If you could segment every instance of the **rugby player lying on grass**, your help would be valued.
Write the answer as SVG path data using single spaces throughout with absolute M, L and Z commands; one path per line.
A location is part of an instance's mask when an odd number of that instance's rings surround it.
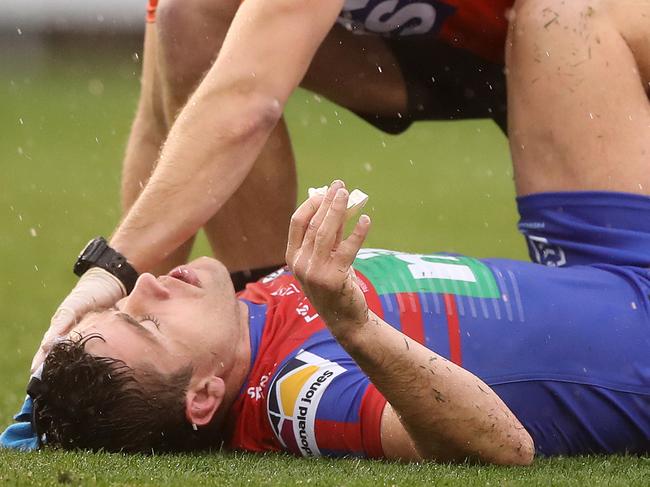
M 482 261 L 376 253 L 362 254 L 356 263 L 371 312 L 476 374 L 501 398 L 534 438 L 537 451 L 547 454 L 597 452 L 647 452 L 649 434 L 648 277 L 650 238 L 647 155 L 650 151 L 647 70 L 633 55 L 648 47 L 633 36 L 619 36 L 614 24 L 575 3 L 564 2 L 560 21 L 542 5 L 530 2 L 512 27 L 509 59 L 518 59 L 520 69 L 509 73 L 511 139 L 522 231 L 527 236 L 534 261 L 567 268 L 557 269 L 509 261 Z M 241 295 L 251 320 L 251 355 L 255 358 L 240 397 L 236 376 L 246 373 L 220 357 L 215 381 L 178 376 L 176 383 L 203 384 L 202 389 L 176 387 L 177 407 L 178 438 L 164 425 L 164 433 L 140 422 L 121 431 L 159 443 L 160 448 L 220 440 L 210 425 L 214 424 L 229 446 L 254 450 L 285 447 L 304 454 L 357 452 L 409 458 L 409 447 L 394 444 L 412 439 L 423 456 L 441 458 L 470 456 L 501 461 L 515 460 L 478 455 L 476 444 L 496 433 L 477 428 L 469 444 L 460 448 L 449 435 L 468 433 L 463 424 L 482 425 L 483 411 L 467 422 L 448 426 L 443 415 L 466 412 L 465 405 L 453 403 L 455 380 L 415 387 L 381 381 L 401 359 L 374 364 L 362 354 L 373 351 L 359 348 L 352 339 L 340 338 L 347 354 L 325 333 L 319 312 L 327 318 L 332 309 L 321 310 L 306 276 L 304 289 L 315 301 L 311 306 L 291 277 L 285 274 L 253 286 Z M 4 444 L 35 446 L 30 424 L 26 422 L 4 434 Z M 209 405 L 218 390 L 222 399 L 210 418 L 197 421 L 190 392 Z M 139 282 L 140 290 L 121 303 L 145 294 L 166 302 L 160 287 L 146 274 Z M 137 449 L 105 431 L 100 437 L 107 448 Z M 426 403 L 427 417 L 414 424 L 408 404 L 420 404 L 413 395 Z M 146 376 L 141 379 L 156 399 L 145 407 L 158 407 L 160 385 Z M 413 366 L 409 377 L 436 381 L 440 371 L 426 372 Z M 539 45 L 518 34 L 521 25 L 534 29 L 543 43 Z M 396 423 L 391 406 L 382 410 L 384 396 L 400 414 L 410 436 Z M 34 395 L 43 399 L 67 388 L 46 385 Z M 74 435 L 78 408 L 55 399 L 51 407 L 76 411 L 70 435 Z M 134 308 L 126 313 L 161 314 L 169 321 L 170 312 Z M 230 351 L 237 341 L 225 333 L 220 345 Z M 382 350 L 382 359 L 403 339 L 399 336 Z M 373 387 L 348 355 L 352 355 L 375 383 Z M 99 338 L 87 341 L 89 351 L 103 347 Z M 598 81 L 615 75 L 618 84 L 606 87 Z M 276 335 L 280 348 L 260 348 Z M 147 410 L 138 416 L 148 421 L 161 416 Z M 108 334 L 119 327 L 105 325 L 106 347 L 111 347 Z M 528 21 L 551 14 L 549 25 Z M 203 338 L 186 343 L 188 347 L 206 346 Z M 314 405 L 302 413 L 298 406 L 303 399 Z M 27 421 L 32 407 L 29 401 L 20 420 Z M 431 433 L 428 424 L 452 431 Z M 535 57 L 540 45 L 548 49 L 548 55 Z M 260 339 L 261 323 L 268 313 L 268 322 Z M 637 16 L 632 24 L 642 25 L 647 17 Z M 406 353 L 415 343 L 402 340 Z M 282 335 L 278 328 L 303 336 Z M 422 445 L 422 435 L 435 442 Z M 578 22 L 579 30 L 564 27 Z M 509 442 L 500 453 L 508 456 Z M 102 400 L 95 407 L 108 407 Z
M 548 236 L 564 236 L 564 248 L 546 247 L 547 254 L 589 264 L 557 268 L 501 259 L 476 259 L 445 254 L 419 255 L 360 248 L 371 222 L 363 215 L 351 236 L 339 243 L 348 193 L 339 182 L 333 183 L 326 198 L 314 196 L 295 211 L 286 254 L 288 266 L 235 294 L 226 269 L 216 260 L 202 258 L 156 279 L 150 274 L 141 275 L 132 293 L 111 309 L 87 315 L 67 341 L 57 344 L 46 360 L 41 381 L 32 381 L 36 430 L 53 446 L 136 452 L 180 450 L 221 446 L 252 451 L 287 450 L 300 455 L 343 455 L 448 461 L 476 460 L 504 464 L 529 464 L 535 450 L 541 454 L 647 453 L 650 449 L 650 338 L 648 254 L 646 245 L 650 234 L 640 232 L 636 241 L 611 243 L 633 230 L 610 225 L 650 210 L 650 198 L 616 193 L 564 193 L 531 195 L 523 202 L 554 226 Z M 644 260 L 645 267 L 596 263 L 606 250 L 613 260 Z M 580 211 L 610 204 L 614 206 L 587 218 Z

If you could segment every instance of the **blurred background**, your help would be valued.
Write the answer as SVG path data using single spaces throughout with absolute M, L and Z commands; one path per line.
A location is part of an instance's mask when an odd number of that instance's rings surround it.
M 21 402 L 28 373 L 28 365 L 54 310 L 76 281 L 70 269 L 80 249 L 92 236 L 109 234 L 120 219 L 119 194 L 121 159 L 138 95 L 146 0 L 1 0 L 0 5 L 0 302 L 2 308 L 0 370 L 0 428 L 4 427 Z M 417 252 L 452 251 L 473 255 L 526 258 L 524 240 L 517 234 L 511 164 L 505 137 L 492 122 L 419 123 L 398 137 L 383 134 L 342 109 L 313 94 L 300 90 L 292 97 L 286 112 L 298 164 L 301 198 L 309 186 L 323 186 L 335 178 L 344 178 L 350 187 L 362 187 L 371 197 L 367 208 L 375 223 L 367 245 Z M 196 255 L 209 252 L 202 239 L 195 250 Z

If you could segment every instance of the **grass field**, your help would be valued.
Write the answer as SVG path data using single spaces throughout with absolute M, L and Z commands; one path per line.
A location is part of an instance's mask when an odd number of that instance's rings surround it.
M 0 357 L 0 428 L 4 428 L 22 401 L 29 362 L 54 308 L 75 283 L 70 269 L 77 253 L 91 236 L 109 234 L 119 218 L 118 196 L 121 156 L 137 97 L 140 64 L 128 49 L 98 56 L 96 50 L 85 52 L 60 49 L 47 53 L 2 56 L 0 75 L 0 150 L 3 172 L 0 182 L 0 302 L 3 314 L 0 337 L 4 352 Z M 308 186 L 323 185 L 338 177 L 370 194 L 369 212 L 375 224 L 367 245 L 413 251 L 455 251 L 477 256 L 526 257 L 524 242 L 515 231 L 516 216 L 510 162 L 505 138 L 490 123 L 418 124 L 401 137 L 384 136 L 346 112 L 303 91 L 293 98 L 286 113 L 295 144 L 302 195 Z M 406 465 L 352 460 L 300 460 L 281 455 L 264 456 L 220 454 L 146 457 L 45 451 L 33 454 L 18 454 L 0 451 L 0 485 L 276 485 L 299 484 L 328 485 L 402 485 L 567 484 L 650 485 L 650 459 L 617 457 L 538 460 L 531 469 L 477 466 Z M 200 240 L 195 254 L 207 253 L 207 245 Z

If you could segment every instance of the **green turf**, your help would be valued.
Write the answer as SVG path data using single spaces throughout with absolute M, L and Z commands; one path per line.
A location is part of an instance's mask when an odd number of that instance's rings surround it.
M 0 357 L 0 428 L 4 428 L 22 400 L 29 362 L 53 310 L 75 281 L 69 269 L 80 247 L 93 235 L 109 233 L 119 219 L 118 198 L 121 154 L 137 98 L 139 65 L 127 50 L 100 57 L 94 51 L 85 53 L 47 52 L 37 60 L 30 54 L 0 58 L 0 150 L 3 172 L 0 182 L 0 296 L 3 317 L 0 338 L 4 353 Z M 368 209 L 375 224 L 367 245 L 414 251 L 449 250 L 477 255 L 525 258 L 525 246 L 515 229 L 516 217 L 510 162 L 505 139 L 491 123 L 418 124 L 400 138 L 383 135 L 344 111 L 303 91 L 293 98 L 287 112 L 298 161 L 301 196 L 308 186 L 325 185 L 334 178 L 344 178 L 350 187 L 362 187 L 371 197 Z M 48 451 L 28 455 L 0 452 L 0 485 L 54 485 L 62 483 L 93 485 L 269 484 L 362 485 L 450 484 L 459 485 L 508 484 L 648 484 L 650 460 L 630 458 L 594 458 L 538 460 L 531 469 L 508 469 L 471 466 L 405 465 L 361 461 L 299 460 L 291 457 L 218 454 L 190 456 L 132 457 L 117 455 L 66 454 Z M 200 240 L 196 253 L 207 252 L 207 246 Z

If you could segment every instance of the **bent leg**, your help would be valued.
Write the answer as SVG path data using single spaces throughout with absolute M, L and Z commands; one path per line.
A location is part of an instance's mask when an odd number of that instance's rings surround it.
M 538 192 L 600 190 L 650 194 L 650 108 L 647 95 L 650 60 L 649 54 L 650 1 L 520 0 L 515 3 L 507 47 L 507 58 L 510 143 L 515 169 L 515 178 L 518 195 L 525 195 Z
M 258 158 L 251 172 L 237 192 L 204 227 L 215 255 L 233 272 L 283 264 L 286 245 L 286 230 L 295 205 L 296 191 L 296 178 L 292 150 L 285 124 L 282 119 L 271 134 L 264 149 Z M 226 0 L 218 2 L 201 0 L 167 0 L 160 3 L 157 23 L 161 47 L 158 59 L 163 77 L 163 94 L 166 118 L 169 127 L 174 123 L 175 118 L 216 58 L 240 2 L 236 0 Z M 186 261 L 190 248 L 182 255 L 178 255 Z M 211 137 L 209 133 L 200 137 Z
M 136 201 L 149 179 L 158 158 L 162 146 L 167 136 L 168 126 L 164 112 L 162 75 L 157 60 L 159 52 L 158 32 L 153 24 L 147 23 L 145 34 L 140 98 L 137 111 L 132 125 L 122 166 L 121 195 L 122 214 L 126 215 Z M 170 268 L 186 260 L 192 245 L 193 238 L 163 260 L 153 272 L 158 273 L 166 272 Z
M 393 117 L 398 113 L 406 114 L 408 103 L 406 85 L 396 58 L 386 42 L 380 36 L 356 35 L 336 24 L 323 42 L 316 54 L 304 79 L 301 86 L 324 96 L 341 106 L 358 113 L 368 113 Z

